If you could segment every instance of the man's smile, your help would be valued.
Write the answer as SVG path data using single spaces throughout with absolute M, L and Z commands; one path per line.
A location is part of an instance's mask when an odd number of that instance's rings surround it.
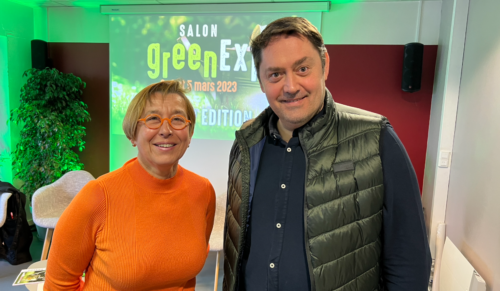
M 308 96 L 304 96 L 304 97 L 292 99 L 287 99 L 279 101 L 282 103 L 291 104 L 292 104 L 302 100 L 306 98 Z

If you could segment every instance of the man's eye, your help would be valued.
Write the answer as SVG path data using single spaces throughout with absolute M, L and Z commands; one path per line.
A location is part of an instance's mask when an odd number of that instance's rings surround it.
M 305 72 L 309 69 L 306 67 L 302 67 L 298 70 L 301 72 Z
M 279 77 L 279 73 L 275 72 L 276 73 L 272 73 L 270 76 L 271 78 L 275 78 Z

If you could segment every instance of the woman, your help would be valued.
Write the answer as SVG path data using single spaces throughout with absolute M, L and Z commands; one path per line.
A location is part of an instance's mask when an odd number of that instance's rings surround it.
M 124 131 L 131 144 L 138 149 L 138 156 L 128 162 L 121 168 L 88 183 L 74 199 L 65 211 L 58 222 L 49 256 L 44 290 L 76 290 L 80 288 L 79 278 L 86 269 L 84 290 L 195 290 L 195 276 L 201 271 L 209 250 L 208 242 L 212 229 L 215 210 L 215 193 L 209 181 L 181 167 L 178 162 L 188 148 L 194 131 L 195 112 L 180 81 L 165 81 L 148 86 L 135 96 L 128 108 L 123 124 Z

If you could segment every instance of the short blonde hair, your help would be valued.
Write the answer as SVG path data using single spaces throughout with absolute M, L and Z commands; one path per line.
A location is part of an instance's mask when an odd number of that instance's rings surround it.
M 187 119 L 191 121 L 189 131 L 190 135 L 193 136 L 196 119 L 195 111 L 190 101 L 186 95 L 190 90 L 184 88 L 182 80 L 171 80 L 169 81 L 163 81 L 149 85 L 139 92 L 132 100 L 128 107 L 122 126 L 124 132 L 128 139 L 134 139 L 135 137 L 137 126 L 137 121 L 141 116 L 147 103 L 155 93 L 159 92 L 164 96 L 171 93 L 177 94 L 184 99 L 186 105 Z

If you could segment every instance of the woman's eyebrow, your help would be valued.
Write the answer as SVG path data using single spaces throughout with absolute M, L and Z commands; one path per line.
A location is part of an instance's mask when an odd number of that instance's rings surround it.
M 185 111 L 180 109 L 177 109 L 173 111 L 173 115 L 177 114 L 181 114 L 186 115 Z
M 150 110 L 146 112 L 146 115 L 152 114 L 156 114 L 160 115 L 158 110 Z
M 177 109 L 172 112 L 172 115 L 180 114 L 182 115 L 186 115 L 185 111 L 181 109 Z M 150 110 L 146 112 L 146 115 L 155 114 L 157 114 L 161 116 L 160 112 L 157 110 Z

